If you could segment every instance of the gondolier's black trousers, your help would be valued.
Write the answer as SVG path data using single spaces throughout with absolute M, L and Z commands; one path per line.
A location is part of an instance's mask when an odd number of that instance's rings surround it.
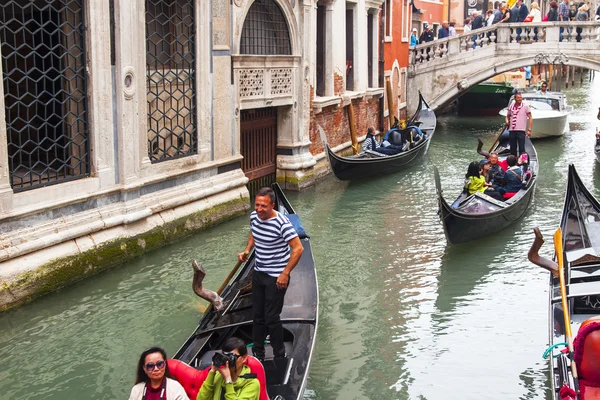
M 521 154 L 526 152 L 525 147 L 525 142 L 526 132 L 519 130 L 509 130 L 509 136 L 510 154 L 517 156 Z M 517 144 L 518 146 L 518 153 L 517 150 Z
M 253 338 L 254 346 L 253 353 L 255 357 L 264 359 L 265 353 L 264 343 L 268 330 L 273 351 L 275 357 L 285 357 L 285 350 L 283 338 L 283 328 L 280 320 L 280 316 L 283 306 L 285 294 L 288 289 L 278 289 L 276 284 L 277 278 L 271 276 L 262 272 L 254 270 L 252 280 L 253 327 Z

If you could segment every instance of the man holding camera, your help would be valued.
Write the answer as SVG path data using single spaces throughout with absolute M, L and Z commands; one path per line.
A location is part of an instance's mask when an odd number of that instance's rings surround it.
M 251 374 L 250 368 L 245 363 L 247 359 L 247 349 L 244 341 L 235 337 L 226 340 L 222 347 L 222 352 L 215 353 L 209 374 L 202 385 L 196 400 L 258 400 L 260 392 L 260 384 L 255 374 Z
M 275 210 L 275 192 L 269 188 L 262 188 L 255 195 L 255 211 L 251 213 L 250 220 L 251 232 L 244 252 L 237 255 L 240 261 L 246 261 L 251 250 L 255 248 L 255 261 L 252 279 L 253 335 L 254 346 L 253 351 L 254 356 L 262 362 L 265 357 L 265 351 L 264 342 L 266 338 L 268 328 L 274 358 L 282 358 L 286 356 L 283 338 L 283 328 L 280 320 L 280 316 L 283 306 L 285 293 L 289 284 L 290 274 L 300 259 L 303 249 L 302 243 L 288 218 Z

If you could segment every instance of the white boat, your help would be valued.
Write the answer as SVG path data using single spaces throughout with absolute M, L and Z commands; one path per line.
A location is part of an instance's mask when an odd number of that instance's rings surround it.
M 561 136 L 567 131 L 568 125 L 568 116 L 573 110 L 572 106 L 567 105 L 566 95 L 559 92 L 548 92 L 545 96 L 538 92 L 526 92 L 522 93 L 524 103 L 530 107 L 533 119 L 533 126 L 531 136 L 532 139 L 548 137 Z M 499 112 L 500 115 L 507 116 L 508 106 Z M 514 100 L 514 95 L 508 103 L 510 107 Z

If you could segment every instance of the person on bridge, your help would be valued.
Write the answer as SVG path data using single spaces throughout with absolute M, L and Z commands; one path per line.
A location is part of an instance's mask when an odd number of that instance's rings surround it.
M 472 14 L 473 19 L 471 23 L 471 30 L 474 30 L 479 29 L 483 27 L 483 18 L 478 10 L 474 10 Z M 474 50 L 477 46 L 477 44 L 478 34 L 474 34 L 472 37 L 473 44 L 472 47 Z
M 501 8 L 502 7 L 502 3 L 499 3 L 498 7 L 494 12 L 494 18 L 492 24 L 496 24 L 500 22 L 502 20 L 503 16 L 503 12 Z
M 527 6 L 524 2 L 523 0 L 518 0 L 517 3 L 518 8 L 518 12 L 516 18 L 516 22 L 524 22 L 529 13 L 529 11 Z
M 418 40 L 417 37 L 418 33 L 417 28 L 413 28 L 412 31 L 410 39 L 410 47 L 413 47 L 417 45 L 418 44 Z
M 553 0 L 553 1 L 550 2 L 549 6 L 550 8 L 547 14 L 544 18 L 543 21 L 553 22 L 558 21 L 558 6 L 557 2 Z
M 434 37 L 433 33 L 429 28 L 429 24 L 424 22 L 423 26 L 423 30 L 424 29 L 419 39 L 419 44 L 430 42 L 434 40 Z
M 529 14 L 532 18 L 532 22 L 542 22 L 541 11 L 538 3 L 534 1 L 534 2 L 531 3 L 531 9 Z
M 463 29 L 463 33 L 467 33 L 471 31 L 472 30 L 471 25 L 471 20 L 470 18 L 466 18 L 464 22 Z
M 494 23 L 495 15 L 494 10 L 488 10 L 486 14 L 486 20 L 485 25 L 488 26 L 492 26 Z
M 456 23 L 457 22 L 453 21 L 449 23 L 449 36 L 452 37 L 457 35 L 457 32 L 455 27 Z
M 509 10 L 507 5 L 506 2 L 502 2 L 500 5 L 500 9 L 502 13 L 502 17 L 499 23 L 507 23 L 511 22 L 511 11 Z
M 533 120 L 530 107 L 523 103 L 521 92 L 514 95 L 514 102 L 509 106 L 505 121 L 509 128 L 509 139 L 510 153 L 516 156 L 525 152 L 525 136 L 529 137 L 531 134 Z M 528 128 L 527 127 L 527 120 L 529 119 Z
M 441 39 L 446 38 L 450 36 L 449 28 L 449 24 L 446 20 L 442 22 L 442 27 L 439 29 L 438 34 L 438 39 Z
M 569 13 L 570 13 L 569 8 L 568 0 L 564 0 L 559 4 L 558 9 L 558 15 L 559 21 L 564 21 L 566 22 L 570 20 Z M 565 30 L 565 28 L 564 27 L 560 27 L 559 41 L 563 41 L 563 34 Z M 570 35 L 570 28 L 567 28 L 567 35 Z
M 287 217 L 275 210 L 275 192 L 270 188 L 262 188 L 255 194 L 255 211 L 250 214 L 250 226 L 251 230 L 245 250 L 238 254 L 238 261 L 246 261 L 253 247 L 255 251 L 255 263 L 252 278 L 253 340 L 254 344 L 253 351 L 255 357 L 262 361 L 265 357 L 265 351 L 264 342 L 269 330 L 274 357 L 280 359 L 286 357 L 283 336 L 283 328 L 280 320 L 285 294 L 289 284 L 290 274 L 299 261 L 304 249 L 298 235 Z

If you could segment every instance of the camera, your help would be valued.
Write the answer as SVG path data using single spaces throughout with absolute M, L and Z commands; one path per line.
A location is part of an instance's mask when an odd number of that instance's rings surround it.
M 228 361 L 229 363 L 229 367 L 236 367 L 236 362 L 239 356 L 233 353 L 227 352 L 217 351 L 213 356 L 212 361 L 213 365 L 218 368 L 222 366 L 225 366 Z

